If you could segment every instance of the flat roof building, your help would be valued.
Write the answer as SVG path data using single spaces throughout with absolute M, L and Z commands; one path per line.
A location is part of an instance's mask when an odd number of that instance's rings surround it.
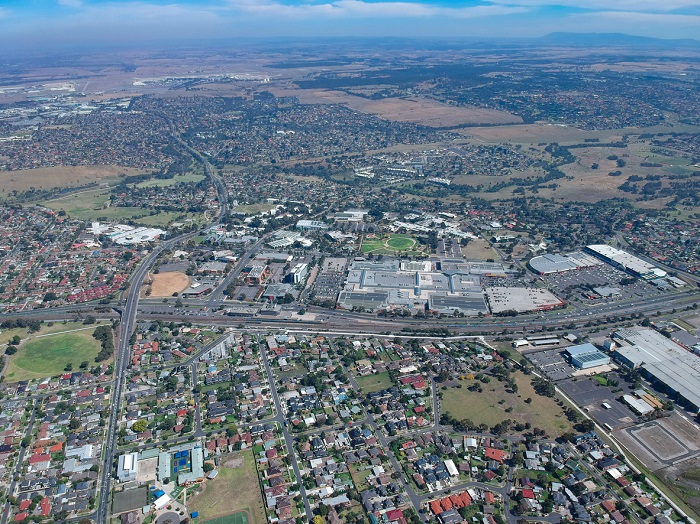
M 609 356 L 601 352 L 593 345 L 589 343 L 568 347 L 566 351 L 570 358 L 572 365 L 580 369 L 586 369 L 608 364 L 609 364 L 611 360 Z
M 135 481 L 138 473 L 138 453 L 132 453 L 128 454 L 120 455 L 118 462 L 117 477 L 120 482 L 130 482 Z
M 590 255 L 580 252 L 573 252 L 565 255 L 553 254 L 546 254 L 532 258 L 528 263 L 528 267 L 536 273 L 543 275 L 563 272 L 601 265 L 601 261 Z
M 651 329 L 639 327 L 618 329 L 614 334 L 614 338 L 622 344 L 613 354 L 614 358 L 627 367 L 640 369 L 646 377 L 691 411 L 696 413 L 700 411 L 700 357 L 692 353 L 661 334 Z
M 585 248 L 586 251 L 603 260 L 613 266 L 629 273 L 635 276 L 648 280 L 666 277 L 667 273 L 653 265 L 629 253 L 607 245 L 604 244 L 600 245 L 590 245 Z
M 329 226 L 325 223 L 320 221 L 312 220 L 299 220 L 296 224 L 296 229 L 304 231 L 315 230 L 321 230 L 328 229 Z

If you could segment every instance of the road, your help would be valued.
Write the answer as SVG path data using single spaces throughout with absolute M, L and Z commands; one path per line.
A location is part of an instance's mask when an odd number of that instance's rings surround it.
M 130 280 L 130 285 L 121 317 L 119 342 L 114 365 L 114 380 L 112 396 L 112 408 L 107 426 L 103 457 L 103 461 L 98 484 L 99 504 L 96 514 L 97 523 L 106 523 L 108 518 L 112 473 L 117 445 L 117 437 L 122 398 L 122 392 L 129 360 L 130 345 L 129 341 L 135 325 L 142 282 L 162 251 L 170 248 L 193 237 L 196 233 L 187 233 L 162 242 L 142 261 Z M 206 173 L 212 180 L 217 192 L 219 203 L 219 218 L 228 213 L 228 198 L 226 190 L 221 180 L 213 172 L 210 165 L 202 155 L 182 142 L 175 132 L 174 126 L 169 122 L 171 130 L 176 138 L 181 141 L 193 155 L 203 163 Z M 201 431 L 201 423 L 197 429 Z
M 17 461 L 15 465 L 11 483 L 7 492 L 10 496 L 14 496 L 17 480 L 15 479 L 21 479 L 21 472 L 23 465 L 23 459 L 27 449 L 21 445 Z M 32 404 L 32 413 L 25 432 L 25 438 L 31 436 L 33 431 L 33 426 L 35 421 L 36 405 Z M 9 515 L 10 504 L 7 500 L 3 506 L 2 517 L 0 520 L 0 524 L 7 524 L 7 520 Z
M 275 378 L 271 368 L 265 347 L 264 339 L 258 332 L 257 339 L 259 349 L 265 368 L 277 414 L 272 420 L 280 425 L 283 434 L 293 470 L 297 481 L 305 509 L 307 520 L 310 520 L 313 514 L 306 492 L 303 482 L 301 471 L 299 467 L 294 448 L 294 443 L 293 438 L 285 424 L 285 420 L 284 414 L 277 390 Z

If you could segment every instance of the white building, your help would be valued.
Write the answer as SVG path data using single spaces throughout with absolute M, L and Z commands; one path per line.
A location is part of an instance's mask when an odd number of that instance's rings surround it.
M 117 475 L 120 482 L 128 482 L 135 481 L 138 473 L 138 453 L 123 454 L 119 457 Z

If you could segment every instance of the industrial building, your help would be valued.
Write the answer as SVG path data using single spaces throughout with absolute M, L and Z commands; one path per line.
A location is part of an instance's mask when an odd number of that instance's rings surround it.
M 575 270 L 602 265 L 601 261 L 592 256 L 582 252 L 573 252 L 565 255 L 551 254 L 546 254 L 532 258 L 528 263 L 528 267 L 534 272 L 540 275 L 544 275 Z
M 138 473 L 138 452 L 133 452 L 135 453 L 125 454 L 120 456 L 118 462 L 117 477 L 120 482 L 131 482 L 136 480 Z
M 598 350 L 593 344 L 586 343 L 580 345 L 572 346 L 566 349 L 566 352 L 570 359 L 572 365 L 580 369 L 587 369 L 609 364 L 611 360 L 609 356 Z
M 661 334 L 651 329 L 639 327 L 616 330 L 613 337 L 620 345 L 613 354 L 614 359 L 627 367 L 640 370 L 644 376 L 692 412 L 696 413 L 700 412 L 700 357 L 692 353 Z
M 659 268 L 631 254 L 604 244 L 602 245 L 590 245 L 585 248 L 585 251 L 599 258 L 607 263 L 632 275 L 646 280 L 650 280 L 667 277 L 667 273 Z

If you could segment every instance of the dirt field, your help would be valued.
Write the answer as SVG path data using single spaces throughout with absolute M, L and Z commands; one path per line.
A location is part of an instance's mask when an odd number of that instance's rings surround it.
M 153 280 L 153 281 L 150 287 L 151 290 L 150 297 L 171 297 L 175 293 L 179 293 L 188 287 L 190 282 L 190 278 L 182 272 L 177 271 L 175 272 L 167 272 L 149 275 Z M 142 296 L 145 296 L 145 292 L 148 286 L 144 286 L 142 289 Z
M 106 178 L 115 178 L 122 174 L 132 176 L 140 174 L 141 170 L 116 166 L 73 166 L 69 167 L 62 167 L 40 168 L 29 170 L 0 172 L 0 199 L 15 190 L 19 192 L 27 191 L 32 187 L 39 189 L 49 189 L 61 187 L 74 187 L 100 181 Z

